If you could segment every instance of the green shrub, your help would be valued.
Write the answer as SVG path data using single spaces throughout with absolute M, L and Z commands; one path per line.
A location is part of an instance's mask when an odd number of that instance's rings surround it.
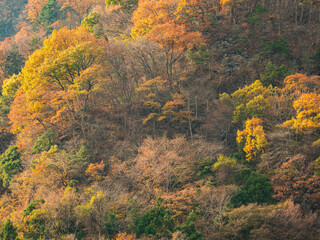
M 278 86 L 282 83 L 284 78 L 289 75 L 288 69 L 283 65 L 282 65 L 279 67 L 278 67 L 274 65 L 269 61 L 266 66 L 265 72 L 262 74 L 260 76 L 262 80 L 263 85 L 265 86 L 269 86 L 270 84 L 273 86 Z
M 170 238 L 174 229 L 175 226 L 173 217 L 171 212 L 166 210 L 164 206 L 162 206 L 162 200 L 161 198 L 157 198 L 156 204 L 149 210 L 138 220 L 136 229 L 135 231 L 138 237 L 139 237 L 144 234 L 154 236 L 159 239 L 164 237 L 165 238 Z
M 116 234 L 119 232 L 119 222 L 117 218 L 114 213 L 110 213 L 105 217 L 105 221 L 104 221 L 106 236 L 110 239 L 114 239 Z
M 248 19 L 248 22 L 250 26 L 256 26 L 260 24 L 262 22 L 261 15 L 265 13 L 266 12 L 266 8 L 264 8 L 259 4 L 258 4 L 255 10 L 251 13 L 250 14 L 247 19 Z
M 83 26 L 91 32 L 93 32 L 93 29 L 95 25 L 99 23 L 99 20 L 101 16 L 99 13 L 95 12 L 91 12 L 89 15 L 85 15 L 83 20 L 81 24 Z
M 238 183 L 243 184 L 240 188 L 239 193 L 231 199 L 231 203 L 237 207 L 242 205 L 246 205 L 250 203 L 269 203 L 274 201 L 271 194 L 272 192 L 272 188 L 268 178 L 264 176 L 259 173 L 251 172 L 248 170 L 243 170 L 238 177 Z
M 35 209 L 36 209 L 37 204 L 40 203 L 45 203 L 45 200 L 43 199 L 39 199 L 41 200 L 32 200 L 28 206 L 24 209 L 24 215 L 26 216 L 30 215 L 31 212 Z
M 196 213 L 193 211 L 192 210 L 186 220 L 186 221 L 183 225 L 176 227 L 176 230 L 180 230 L 183 234 L 186 240 L 204 240 L 204 239 L 201 233 L 198 232 L 195 225 L 196 219 Z
M 8 219 L 5 223 L 0 233 L 0 239 L 3 240 L 13 240 L 17 239 L 18 234 L 15 227 L 13 226 L 12 222 Z
M 48 1 L 42 8 L 39 15 L 39 23 L 43 25 L 44 27 L 48 27 L 51 28 L 47 30 L 51 31 L 52 30 L 51 27 L 49 27 L 51 25 L 59 19 L 60 12 L 59 11 L 60 8 L 59 8 L 57 0 L 48 0 Z
M 273 55 L 276 54 L 281 56 L 284 55 L 290 55 L 291 53 L 289 49 L 289 43 L 284 39 L 280 37 L 277 38 L 269 44 L 266 44 L 264 51 L 266 55 L 267 54 Z
M 18 147 L 14 146 L 10 146 L 0 157 L 0 171 L 1 175 L 0 176 L 2 180 L 3 184 L 4 187 L 8 187 L 14 175 L 21 170 L 22 166 L 21 165 L 20 158 L 21 154 L 18 151 Z
M 51 147 L 54 143 L 52 139 L 53 139 L 53 133 L 48 132 L 43 134 L 36 140 L 32 149 L 32 154 L 36 154 L 40 153 L 44 151 L 49 151 Z

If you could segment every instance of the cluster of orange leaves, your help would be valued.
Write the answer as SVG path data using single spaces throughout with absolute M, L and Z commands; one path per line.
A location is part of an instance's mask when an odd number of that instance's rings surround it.
M 285 87 L 281 91 L 283 95 L 283 100 L 287 101 L 291 103 L 296 113 L 294 117 L 290 120 L 286 121 L 282 126 L 294 128 L 298 133 L 305 132 L 312 132 L 320 128 L 320 76 L 313 76 L 309 77 L 303 74 L 297 74 L 288 76 L 284 81 Z M 320 140 L 314 142 L 315 145 L 320 144 Z
M 90 163 L 87 170 L 85 171 L 86 175 L 88 175 L 93 179 L 98 180 L 96 181 L 101 180 L 103 171 L 104 171 L 105 167 L 105 165 L 103 161 L 99 162 L 101 163 Z
M 176 51 L 181 52 L 194 47 L 200 44 L 204 44 L 201 33 L 197 31 L 191 31 L 182 21 L 178 20 L 175 14 L 176 6 L 173 0 L 158 1 L 145 0 L 139 1 L 139 5 L 133 16 L 134 27 L 132 28 L 131 35 L 135 38 L 142 36 L 146 36 L 150 40 L 156 42 L 160 46 L 164 48 L 168 51 Z
M 305 160 L 302 155 L 297 155 L 281 165 L 280 169 L 276 173 L 272 179 L 272 183 L 274 191 L 274 198 L 280 200 L 291 199 L 296 202 L 301 203 L 304 201 L 312 201 L 312 204 L 317 204 L 320 200 L 320 176 L 316 175 L 310 175 L 309 170 L 305 168 Z

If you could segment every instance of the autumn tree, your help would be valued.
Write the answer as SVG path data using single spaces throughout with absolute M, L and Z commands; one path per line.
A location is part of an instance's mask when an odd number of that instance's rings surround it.
M 86 173 L 86 175 L 91 176 L 89 177 L 97 181 L 102 179 L 101 175 L 103 172 L 105 168 L 105 165 L 103 161 L 99 162 L 101 163 L 90 163 L 88 168 L 85 173 Z
M 314 167 L 311 165 L 306 167 L 306 159 L 304 155 L 299 154 L 294 156 L 284 163 L 276 170 L 274 175 L 271 180 L 272 186 L 274 190 L 273 195 L 274 199 L 280 200 L 291 199 L 293 202 L 301 204 L 305 208 L 314 210 L 319 208 L 319 204 L 318 204 L 320 196 L 319 187 L 319 176 L 314 174 Z
M 225 93 L 220 95 L 220 101 L 225 104 L 231 104 L 235 108 L 234 113 L 234 122 L 245 122 L 249 118 L 255 117 L 256 118 L 261 118 L 266 116 L 268 112 L 270 105 L 270 99 L 273 91 L 272 86 L 264 87 L 260 81 L 256 80 L 255 82 L 248 86 L 246 86 L 234 92 L 231 96 Z
M 166 76 L 169 82 L 170 90 L 173 90 L 176 79 L 174 75 L 174 70 L 176 62 L 178 61 L 186 50 L 194 48 L 203 43 L 202 36 L 200 32 L 190 30 L 182 23 L 176 20 L 174 13 L 176 7 L 173 1 L 169 0 L 165 1 L 154 1 L 148 0 L 139 2 L 138 8 L 134 13 L 132 19 L 134 23 L 134 27 L 132 28 L 131 35 L 136 38 L 140 36 L 144 36 L 148 39 L 156 43 L 164 50 L 166 57 Z
M 298 74 L 291 75 L 285 78 L 284 83 L 285 83 L 284 87 L 280 91 L 280 101 L 282 106 L 282 110 L 288 117 L 284 120 L 288 120 L 283 123 L 283 126 L 288 127 L 295 129 L 297 134 L 306 133 L 311 133 L 315 131 L 319 128 L 319 109 L 318 107 L 320 87 L 319 82 L 319 76 L 309 76 L 302 74 Z
M 224 184 L 229 183 L 229 184 L 234 183 L 235 177 L 238 174 L 242 167 L 237 161 L 237 159 L 223 155 L 219 155 L 216 162 L 212 165 L 212 170 L 216 177 L 217 182 L 220 183 Z
M 245 126 L 246 126 L 244 130 L 240 132 L 238 129 L 237 136 L 237 141 L 239 145 L 243 147 L 243 150 L 246 154 L 246 159 L 247 161 L 251 161 L 258 158 L 259 154 L 261 154 L 268 144 L 262 124 L 262 120 L 258 118 L 247 119 Z
M 164 1 L 153 1 L 148 0 L 144 1 L 140 1 L 137 9 L 134 13 L 132 19 L 135 25 L 132 30 L 132 36 L 142 36 L 146 34 L 151 30 L 153 26 L 163 23 L 173 17 L 174 6 L 172 1 L 168 0 Z
M 116 235 L 116 240 L 135 240 L 137 239 L 135 234 L 131 234 L 123 233 L 123 232 Z
M 287 96 L 292 97 L 289 99 L 289 103 L 298 98 L 301 94 L 306 93 L 314 92 L 315 93 L 319 92 L 320 90 L 319 76 L 308 76 L 304 74 L 297 73 L 292 75 L 287 76 L 284 80 L 284 86 L 281 90 L 282 93 Z
M 166 56 L 166 67 L 169 84 L 170 88 L 173 88 L 174 81 L 177 81 L 176 76 L 174 76 L 174 67 L 175 63 L 179 60 L 183 53 L 189 49 L 195 48 L 203 43 L 200 32 L 196 32 L 188 31 L 185 25 L 175 23 L 174 20 L 169 21 L 162 24 L 158 24 L 153 27 L 149 32 L 147 38 L 156 43 L 162 48 L 164 49 Z
M 41 185 L 45 185 L 55 188 L 65 187 L 72 183 L 72 181 L 79 181 L 83 180 L 83 176 L 88 165 L 91 160 L 90 151 L 86 145 L 82 145 L 79 150 L 68 153 L 59 149 L 55 144 L 47 151 L 42 152 L 40 156 L 32 162 L 33 167 L 34 165 L 33 175 L 38 176 L 34 179 L 36 182 L 43 181 Z
M 192 137 L 192 130 L 191 123 L 193 119 L 194 121 L 193 113 L 189 110 L 185 108 L 187 104 L 185 98 L 182 94 L 175 93 L 172 97 L 172 101 L 167 101 L 165 105 L 162 108 L 162 116 L 157 120 L 162 120 L 168 118 L 171 120 L 169 121 L 174 121 L 182 124 L 185 123 L 189 123 L 189 132 Z M 190 109 L 190 105 L 189 108 Z
M 180 0 L 177 7 L 175 13 L 178 19 L 182 19 L 193 29 L 197 29 L 205 35 L 210 35 L 214 34 L 214 18 L 219 14 L 220 8 L 222 1 L 216 1 L 194 0 Z
M 297 133 L 306 132 L 311 132 L 320 128 L 320 94 L 309 93 L 307 94 L 302 94 L 299 99 L 293 102 L 293 106 L 296 111 L 296 117 L 284 123 L 284 126 L 289 126 L 294 129 L 296 129 Z M 319 144 L 320 140 L 318 140 L 313 144 Z
M 116 220 L 113 216 L 111 212 L 112 211 L 112 207 L 108 200 L 108 196 L 101 191 L 97 191 L 99 192 L 91 194 L 91 198 L 88 199 L 88 202 L 84 202 L 76 207 L 75 212 L 76 210 L 77 217 L 81 225 L 84 225 L 86 228 L 86 234 L 90 236 L 97 235 L 102 236 L 107 234 L 110 238 L 114 236 L 118 230 L 116 226 L 117 225 Z
M 46 3 L 45 1 L 39 0 L 28 0 L 28 2 L 26 6 L 27 18 L 28 19 L 32 22 L 33 22 L 37 21 L 40 15 L 42 8 Z
M 14 182 L 12 182 L 15 196 L 17 196 L 17 201 L 21 204 L 29 203 L 33 199 L 50 198 L 52 199 L 61 197 L 61 191 L 65 190 L 69 186 L 76 190 L 77 183 L 81 183 L 86 180 L 85 172 L 91 160 L 88 148 L 83 145 L 78 151 L 75 150 L 68 153 L 65 151 L 58 149 L 57 146 L 53 146 L 49 151 L 44 151 L 40 154 L 34 155 L 33 159 L 30 163 L 30 167 L 16 177 Z
M 166 81 L 162 79 L 160 78 L 162 77 L 156 77 L 158 78 L 148 80 L 144 82 L 142 82 L 137 90 L 143 97 L 143 104 L 149 108 L 151 112 L 143 121 L 144 124 L 151 120 L 153 120 L 154 130 L 155 132 L 155 122 L 157 119 L 158 121 L 161 116 L 161 108 L 163 105 L 164 100 L 165 102 L 164 95 L 164 91 L 166 90 L 166 86 L 165 85 Z
M 52 37 L 46 40 L 43 48 L 37 51 L 30 56 L 22 73 L 22 77 L 21 86 L 18 91 L 9 115 L 13 126 L 13 133 L 31 130 L 37 130 L 39 126 L 46 130 L 54 128 L 61 130 L 69 124 L 80 123 L 83 135 L 85 131 L 83 124 L 84 117 L 78 114 L 88 109 L 88 103 L 90 94 L 99 88 L 97 87 L 102 80 L 101 73 L 103 69 L 101 59 L 102 48 L 104 41 L 96 38 L 82 28 L 71 30 L 65 28 L 58 31 L 54 31 Z
M 0 98 L 0 129 L 1 135 L 0 133 L 1 145 L 1 152 L 3 152 L 7 149 L 10 144 L 10 139 L 12 136 L 11 134 L 9 121 L 8 116 L 12 102 L 15 97 L 16 92 L 18 89 L 20 85 L 20 80 L 19 76 L 15 75 L 14 75 L 10 78 L 8 78 L 4 80 L 2 87 L 2 95 Z
M 153 135 L 155 135 L 155 131 L 156 123 L 167 119 L 172 122 L 177 122 L 180 124 L 189 123 L 189 127 L 190 135 L 192 135 L 192 130 L 191 123 L 194 118 L 191 111 L 186 110 L 187 104 L 185 98 L 182 94 L 175 93 L 171 97 L 167 95 L 168 91 L 166 86 L 166 82 L 159 77 L 146 81 L 141 84 L 137 90 L 143 98 L 143 102 L 145 106 L 149 108 L 150 113 L 143 121 L 144 125 L 149 121 L 153 120 Z M 168 97 L 169 98 L 173 99 L 168 101 Z
M 212 237 L 226 239 L 238 238 L 267 239 L 290 239 L 295 238 L 300 240 L 307 239 L 313 239 L 316 234 L 317 225 L 316 218 L 312 216 L 314 214 L 304 214 L 300 206 L 294 204 L 291 200 L 286 203 L 282 203 L 275 205 L 263 205 L 251 204 L 230 210 L 231 211 L 226 212 L 225 218 L 227 223 L 218 231 L 210 236 Z
M 175 146 L 174 145 L 170 147 L 167 139 L 163 139 L 158 141 L 155 141 L 150 138 L 147 138 L 139 149 L 139 154 L 136 158 L 136 165 L 138 172 L 138 182 L 143 186 L 143 190 L 147 196 L 151 198 L 160 193 L 159 191 L 169 191 L 175 187 L 176 182 L 179 173 L 175 171 L 175 166 L 177 166 L 181 160 L 181 157 L 176 154 L 178 153 L 174 151 Z M 175 141 L 181 141 L 182 139 L 177 140 Z
M 161 196 L 164 201 L 164 203 L 167 208 L 170 212 L 172 212 L 174 219 L 178 222 L 183 222 L 188 215 L 193 208 L 194 210 L 194 202 L 195 204 L 197 198 L 196 196 L 197 190 L 194 186 L 190 185 L 185 185 L 183 189 L 165 193 Z
M 214 187 L 210 186 L 205 186 L 201 187 L 196 195 L 196 201 L 200 206 L 201 211 L 202 209 L 203 215 L 202 222 L 199 222 L 199 224 L 205 233 L 212 230 L 212 224 L 216 225 L 217 228 L 222 227 L 225 223 L 224 213 L 228 208 L 229 203 L 237 189 L 236 185 L 227 185 L 225 186 Z M 199 221 L 201 220 L 199 216 Z
M 226 239 L 239 238 L 251 236 L 254 234 L 255 230 L 260 228 L 264 223 L 268 221 L 268 218 L 271 214 L 275 206 L 266 206 L 254 204 L 250 204 L 246 206 L 242 206 L 238 208 L 231 209 L 230 211 L 226 212 L 225 217 L 226 223 L 216 233 L 212 234 L 212 237 Z
M 283 88 L 277 88 L 274 95 L 273 101 L 272 101 L 276 111 L 277 111 L 276 117 L 281 121 L 278 122 L 282 123 L 289 120 L 294 118 L 296 114 L 296 111 L 292 104 L 299 99 L 302 94 L 314 93 L 318 93 L 320 89 L 319 81 L 319 76 L 308 76 L 304 74 L 296 73 L 297 74 L 290 75 L 285 78 L 283 82 Z

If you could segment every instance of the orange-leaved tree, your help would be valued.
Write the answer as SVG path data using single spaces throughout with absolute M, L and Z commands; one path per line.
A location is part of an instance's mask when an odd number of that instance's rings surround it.
M 297 73 L 292 75 L 287 76 L 284 80 L 284 88 L 278 89 L 279 95 L 278 105 L 285 120 L 289 120 L 291 118 L 295 116 L 295 109 L 293 103 L 297 100 L 304 94 L 312 93 L 319 94 L 320 92 L 320 85 L 319 76 L 308 76 L 304 74 Z
M 311 92 L 320 92 L 320 76 L 308 76 L 304 74 L 296 73 L 297 74 L 290 75 L 285 78 L 284 81 L 285 86 L 281 90 L 281 91 L 284 95 L 291 96 L 293 100 L 294 99 L 295 99 L 301 95 L 301 94 Z
M 134 23 L 134 27 L 132 28 L 131 35 L 135 38 L 142 36 L 146 37 L 147 39 L 156 43 L 164 50 L 166 57 L 166 77 L 169 82 L 170 90 L 173 90 L 175 79 L 174 72 L 175 68 L 175 64 L 182 56 L 185 51 L 196 47 L 204 43 L 201 32 L 193 31 L 182 21 L 177 19 L 177 17 L 174 13 L 177 7 L 174 1 L 170 0 L 160 1 L 144 0 L 139 2 L 138 8 L 134 13 L 132 19 Z
M 175 121 L 181 124 L 188 123 L 189 131 L 189 132 L 192 137 L 192 121 L 195 119 L 191 110 L 190 112 L 190 103 L 185 101 L 185 97 L 181 94 L 176 93 L 172 96 L 172 100 L 167 102 L 166 103 L 162 108 L 162 116 L 158 120 L 162 120 L 169 117 L 170 121 Z
M 202 32 L 206 36 L 214 34 L 215 22 L 216 17 L 219 13 L 220 9 L 220 5 L 221 5 L 219 1 L 195 0 L 179 0 L 179 2 L 175 12 L 177 18 L 182 20 L 189 26 L 193 29 L 197 29 L 197 30 Z
M 305 93 L 307 94 L 302 94 L 298 99 L 293 102 L 293 106 L 296 112 L 296 116 L 290 120 L 285 122 L 283 125 L 288 126 L 294 129 L 296 129 L 297 133 L 306 132 L 312 132 L 320 128 L 320 96 L 319 94 L 311 93 Z M 320 139 L 313 143 L 316 144 L 320 144 Z
M 99 89 L 99 84 L 103 80 L 102 73 L 104 70 L 104 63 L 101 57 L 103 53 L 104 40 L 95 38 L 92 34 L 82 28 L 71 30 L 64 28 L 58 31 L 54 31 L 51 38 L 45 40 L 43 48 L 36 51 L 31 55 L 26 63 L 21 76 L 21 86 L 18 90 L 9 115 L 12 125 L 12 131 L 16 133 L 31 130 L 35 131 L 38 129 L 54 129 L 58 132 L 67 130 L 67 126 L 77 124 L 81 124 L 81 113 L 85 112 L 91 93 Z
M 42 8 L 46 3 L 46 1 L 40 0 L 28 0 L 28 2 L 25 8 L 26 8 L 25 12 L 27 13 L 27 20 L 28 18 L 31 22 L 35 22 L 39 18 Z
M 131 31 L 131 35 L 135 38 L 139 36 L 143 36 L 147 34 L 155 25 L 162 24 L 169 20 L 174 18 L 174 12 L 175 8 L 174 4 L 172 0 L 157 1 L 149 0 L 144 0 L 140 1 L 137 9 L 133 14 L 132 21 L 135 23 Z
M 313 133 L 320 128 L 320 82 L 319 80 L 320 76 L 308 76 L 304 74 L 296 73 L 285 78 L 284 83 L 285 84 L 283 88 L 279 90 L 279 102 L 281 106 L 281 111 L 287 121 L 286 120 L 283 124 L 284 127 L 289 127 L 296 130 L 296 134 L 307 133 Z M 320 144 L 320 139 L 313 143 L 316 144 Z

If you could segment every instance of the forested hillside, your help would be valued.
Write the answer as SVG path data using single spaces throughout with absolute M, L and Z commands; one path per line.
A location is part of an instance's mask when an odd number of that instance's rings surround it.
M 318 240 L 320 235 L 320 75 L 320 2 L 315 0 L 12 0 L 2 0 L 0 4 L 0 120 L 0 239 L 8 240 L 59 239 L 101 239 L 132 240 L 136 239 L 211 240 L 245 239 L 258 240 L 275 239 Z

